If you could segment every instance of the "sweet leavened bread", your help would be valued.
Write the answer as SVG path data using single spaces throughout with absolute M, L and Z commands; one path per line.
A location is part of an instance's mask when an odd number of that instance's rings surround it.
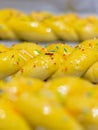
M 72 47 L 66 44 L 60 43 L 52 44 L 43 47 L 35 43 L 25 42 L 17 44 L 13 44 L 12 46 L 8 47 L 3 44 L 0 44 L 0 130 L 98 130 L 98 86 L 98 39 L 94 40 L 89 40 L 82 42 L 78 45 L 74 47 Z
M 46 12 L 31 12 L 30 14 L 26 14 L 20 11 L 13 9 L 3 9 L 1 10 L 0 11 L 0 39 L 20 40 L 30 41 L 45 42 L 61 40 L 68 41 L 82 41 L 88 39 L 94 38 L 98 38 L 98 18 L 95 16 L 81 17 L 76 14 L 61 14 L 57 15 L 52 13 Z
M 61 78 L 53 79 L 49 81 L 41 81 L 43 80 L 28 77 L 24 77 L 20 76 L 22 77 L 16 77 L 12 78 L 8 81 L 0 81 L 0 129 L 3 130 L 18 130 L 16 129 L 23 130 L 38 130 L 42 129 L 49 130 L 61 130 L 59 129 L 66 130 L 98 130 L 98 118 L 97 114 L 98 102 L 97 103 L 98 95 L 98 85 L 95 85 L 89 82 L 79 78 L 73 77 L 65 77 Z
M 37 44 L 33 43 L 26 42 L 24 43 L 15 44 L 10 47 L 7 47 L 2 44 L 0 44 L 0 79 L 6 78 L 6 77 L 11 75 L 22 76 L 26 76 L 31 77 L 38 78 L 42 80 L 47 80 L 53 78 L 62 77 L 67 75 L 69 76 L 73 76 L 82 77 L 89 80 L 94 83 L 98 83 L 98 62 L 97 64 L 98 56 L 98 40 L 89 40 L 82 42 L 78 45 L 74 47 L 72 47 L 66 44 L 61 43 L 51 44 L 47 46 L 43 47 Z

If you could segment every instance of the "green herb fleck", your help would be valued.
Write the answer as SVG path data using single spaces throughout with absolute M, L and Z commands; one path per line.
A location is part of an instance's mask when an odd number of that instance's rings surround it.
M 18 61 L 20 61 L 20 58 L 18 58 Z
M 57 52 L 54 50 L 50 50 L 50 52 Z
M 34 50 L 39 54 L 40 54 L 42 53 L 38 50 Z
M 59 49 L 59 46 L 56 46 L 56 49 Z
M 68 49 L 64 48 L 64 52 L 67 52 L 67 50 Z

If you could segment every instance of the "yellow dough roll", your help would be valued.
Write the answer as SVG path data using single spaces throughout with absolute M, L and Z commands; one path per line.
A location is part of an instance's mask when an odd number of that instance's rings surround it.
M 48 89 L 57 94 L 58 98 L 60 98 L 60 102 L 64 103 L 65 105 L 66 103 L 66 98 L 68 95 L 69 94 L 78 92 L 77 93 L 78 95 L 83 94 L 85 94 L 85 91 L 92 91 L 94 88 L 96 86 L 88 81 L 82 79 L 78 77 L 73 77 L 67 76 L 65 77 L 53 79 L 51 81 L 51 79 L 45 84 L 45 88 Z
M 77 76 L 81 76 L 91 81 L 91 82 L 98 83 L 98 74 L 97 76 L 98 68 L 97 70 L 98 62 L 97 64 L 98 57 L 98 53 L 97 55 L 98 49 L 98 41 L 97 39 L 95 40 L 89 40 L 85 41 L 82 43 L 79 44 L 81 45 L 76 46 L 70 50 L 69 45 L 67 49 L 67 47 L 65 47 L 68 52 L 66 50 L 66 58 L 65 62 L 57 71 L 53 77 L 57 77 L 57 75 L 59 76 L 70 75 Z M 54 49 L 55 50 L 60 53 L 59 49 L 62 48 L 57 46 L 57 49 L 56 47 L 56 43 L 55 45 L 49 45 L 47 48 L 49 48 L 49 46 L 50 46 L 50 50 Z M 66 43 L 65 45 L 61 44 L 63 45 L 61 46 L 66 46 Z M 63 48 L 61 49 L 62 51 L 63 53 Z M 68 58 L 67 56 L 68 53 Z M 52 48 L 51 47 L 52 46 L 53 46 Z
M 31 123 L 35 126 L 49 129 L 50 130 L 57 130 L 61 129 L 64 130 L 66 129 L 71 130 L 73 129 L 78 130 L 82 130 L 82 126 L 81 128 L 80 126 L 67 112 L 62 109 L 63 108 L 58 105 L 60 104 L 56 104 L 60 107 L 56 107 L 54 104 L 57 102 L 52 102 L 50 99 L 50 101 L 46 99 L 41 97 L 37 98 L 31 95 L 32 94 L 27 94 L 27 96 L 25 97 L 21 96 L 17 102 L 15 102 L 18 108 L 30 122 Z M 27 114 L 27 110 L 29 107 L 29 111 Z M 24 105 L 25 106 L 28 106 L 26 107 L 25 108 L 24 110 Z M 33 101 L 33 105 L 32 103 Z M 65 121 L 64 119 L 65 117 Z M 67 121 L 66 119 L 67 117 Z
M 47 51 L 52 52 L 56 52 L 62 55 L 65 55 L 66 57 L 70 55 L 74 49 L 74 48 L 68 45 L 69 44 L 56 43 L 54 44 L 50 44 L 47 46 L 46 47 Z
M 30 127 L 23 117 L 20 116 L 22 115 L 19 115 L 18 111 L 14 108 L 13 108 L 12 104 L 7 101 L 3 99 L 0 99 L 0 130 L 8 130 L 6 129 L 11 130 L 33 130 L 33 128 L 31 129 Z
M 12 102 L 15 107 L 25 118 L 29 123 L 37 129 L 40 128 L 40 129 L 43 128 L 46 130 L 60 130 L 58 129 L 66 130 L 64 129 L 73 130 L 83 130 L 82 126 L 75 120 L 73 118 L 66 110 L 64 110 L 57 100 L 56 100 L 53 98 L 48 98 L 47 96 L 39 94 L 34 94 L 33 90 L 32 92 L 31 90 L 34 84 L 30 86 L 24 86 L 24 83 L 20 82 L 16 85 L 17 83 L 17 79 L 16 82 L 13 87 L 12 84 L 10 82 L 14 83 L 12 82 L 14 81 L 9 81 L 4 88 L 4 91 L 5 89 L 7 96 L 8 94 L 8 99 Z M 14 89 L 12 88 L 16 88 L 15 91 L 13 91 Z M 35 83 L 39 81 L 37 79 Z M 19 87 L 19 84 L 20 84 L 21 87 Z M 20 80 L 20 79 L 18 80 L 19 82 Z M 15 82 L 15 79 L 14 80 Z M 55 123 L 56 122 L 58 123 Z
M 20 11 L 14 9 L 8 8 L 4 9 L 1 9 L 0 12 L 0 21 L 7 21 L 13 18 L 19 18 L 21 20 L 29 20 L 29 17 L 24 13 Z
M 74 30 L 72 24 L 74 22 L 78 19 L 78 16 L 74 14 L 68 14 L 52 15 L 51 13 L 45 12 L 33 12 L 29 15 L 31 16 L 33 20 L 41 21 L 42 22 L 44 26 L 50 27 L 53 31 L 58 37 L 59 39 L 68 40 L 70 39 L 71 42 L 71 39 L 77 41 L 78 37 L 77 39 L 77 35 Z
M 57 17 L 58 18 L 47 19 L 42 22 L 44 25 L 45 27 L 45 25 L 50 28 L 51 28 L 54 33 L 55 34 L 57 34 L 55 35 L 59 38 L 58 39 L 62 40 L 73 41 L 77 41 L 78 39 L 78 37 L 73 27 L 64 22 L 61 18 Z
M 54 130 L 58 130 L 62 128 L 62 130 L 68 129 L 69 130 L 92 130 L 90 129 L 97 130 L 98 128 L 98 116 L 97 112 L 98 110 L 98 105 L 97 101 L 98 97 L 98 85 L 94 84 L 91 83 L 87 81 L 77 77 L 66 77 L 53 79 L 45 82 L 43 82 L 40 80 L 32 78 L 24 77 L 14 77 L 8 81 L 0 84 L 0 92 L 3 92 L 3 94 L 1 93 L 3 96 L 4 100 L 6 99 L 11 102 L 11 103 L 15 109 L 16 110 L 17 110 L 20 115 L 18 116 L 22 115 L 27 122 L 28 125 L 31 124 L 35 130 L 37 129 Z
M 24 21 L 16 19 L 11 19 L 8 23 L 9 26 L 13 31 L 19 38 L 20 39 L 30 41 L 41 41 L 39 42 L 44 41 L 54 41 L 58 39 L 56 35 L 55 35 L 51 29 L 52 28 L 46 27 L 41 23 L 38 21 Z
M 98 60 L 98 44 L 97 46 L 98 40 L 89 40 L 82 42 L 82 43 L 75 47 L 74 51 L 72 52 L 68 58 L 63 66 L 59 68 L 55 74 L 54 73 L 53 77 L 58 77 L 66 75 L 81 76 L 83 76 L 85 73 L 92 65 L 93 64 Z
M 91 81 L 91 82 L 98 83 L 98 62 L 95 62 L 86 72 L 83 77 Z
M 72 41 L 82 41 L 87 39 L 96 38 L 98 37 L 98 28 L 97 30 L 98 24 L 98 19 L 97 17 L 92 15 L 90 16 L 83 17 L 83 18 L 76 14 L 69 14 L 71 13 L 63 14 L 54 14 L 49 12 L 43 11 L 39 12 L 37 11 L 31 12 L 28 14 L 26 14 L 20 11 L 14 9 L 10 9 L 4 9 L 0 10 L 0 39 L 19 40 L 31 41 L 44 42 L 55 41 L 59 40 Z
M 97 39 L 95 40 L 89 40 L 85 41 L 74 47 L 68 46 L 70 45 L 59 43 L 53 44 L 47 45 L 49 46 L 42 47 L 34 43 L 26 42 L 21 43 L 12 45 L 11 47 L 7 47 L 1 44 L 0 47 L 0 55 L 1 59 L 0 66 L 0 72 L 1 78 L 4 78 L 10 75 L 16 74 L 14 75 L 20 75 L 32 77 L 39 78 L 43 80 L 48 80 L 46 79 L 61 77 L 67 75 L 82 77 L 87 79 L 94 83 L 98 83 L 98 74 L 97 76 L 98 68 L 97 70 L 98 62 L 97 64 L 98 58 L 98 41 Z
M 4 22 L 0 20 L 0 39 L 5 39 L 6 41 L 6 39 L 10 40 L 14 40 L 19 39 L 10 27 Z
M 0 56 L 0 79 L 1 79 L 14 73 L 18 71 L 26 62 L 26 61 L 31 59 L 32 57 L 31 58 L 28 54 L 21 50 L 9 50 L 9 51 L 1 53 Z
M 17 44 L 12 46 L 8 48 L 1 44 L 1 46 L 0 44 L 1 49 L 0 51 L 3 53 L 0 53 L 0 78 L 3 78 L 10 75 L 15 73 L 22 68 L 22 66 L 26 63 L 31 59 L 32 59 L 37 56 L 41 54 L 40 53 L 44 54 L 46 52 L 44 52 L 42 47 L 36 44 L 32 43 L 24 43 L 26 44 L 20 43 L 22 44 Z
M 81 41 L 93 38 L 98 38 L 98 19 L 93 17 L 94 18 L 90 17 L 86 17 L 88 18 L 79 19 L 81 20 L 76 21 L 75 25 L 75 29 L 79 37 L 79 38 Z
M 41 91 L 40 90 L 44 88 L 44 86 L 45 82 L 39 79 L 35 78 L 20 76 L 12 76 L 14 77 L 9 77 L 5 79 L 0 80 L 0 94 L 1 94 L 0 96 L 4 98 L 2 99 L 11 99 L 11 100 L 16 98 L 16 96 L 20 95 L 22 91 L 28 91 L 28 92 L 33 94 L 37 94 Z
M 97 130 L 98 128 L 98 117 L 97 113 L 98 109 L 98 105 L 97 98 L 98 98 L 97 94 L 98 90 L 98 86 L 92 84 L 87 81 L 84 80 L 79 78 L 69 77 L 65 77 L 63 78 L 58 78 L 51 81 L 47 82 L 45 87 L 52 91 L 53 92 L 58 96 L 60 103 L 61 101 L 63 105 L 75 118 L 76 119 L 84 126 L 86 130 L 92 130 L 90 129 Z
M 59 65 L 60 66 L 62 63 L 63 65 L 64 60 L 63 56 L 59 55 L 60 54 L 50 52 L 46 52 L 45 55 L 41 54 L 33 59 L 31 59 L 28 63 L 24 65 L 21 69 L 16 75 L 20 75 L 32 77 L 38 78 L 44 80 L 48 79 L 57 69 Z
M 25 14 L 20 11 L 13 9 L 9 9 L 11 8 L 7 9 L 4 9 L 0 10 L 0 39 L 5 39 L 14 40 L 19 39 L 13 31 L 9 26 L 8 24 L 7 24 L 9 20 L 14 18 L 17 19 L 25 21 L 23 20 L 29 20 L 29 17 Z
M 45 53 L 45 49 L 42 49 L 44 48 L 40 46 L 35 43 L 26 42 L 22 42 L 24 43 L 15 44 L 10 47 L 10 49 L 19 50 L 24 50 L 25 52 L 26 53 L 31 57 L 33 58 L 41 54 L 44 54 Z
M 60 44 L 50 44 L 52 45 L 45 47 L 47 48 L 42 48 L 39 46 L 35 44 L 33 44 L 27 43 L 29 44 L 18 44 L 13 46 L 12 48 L 17 49 L 23 49 L 23 48 L 32 54 L 33 50 L 35 54 L 37 48 L 38 52 L 38 56 L 35 58 L 31 60 L 20 69 L 20 71 L 15 75 L 20 75 L 34 77 L 39 78 L 43 80 L 44 80 L 48 78 L 57 70 L 60 65 L 61 67 L 61 63 L 62 65 L 64 61 L 65 63 L 66 58 L 69 56 L 73 49 L 73 48 L 67 45 L 62 44 L 58 43 Z M 60 52 L 60 54 L 57 53 Z

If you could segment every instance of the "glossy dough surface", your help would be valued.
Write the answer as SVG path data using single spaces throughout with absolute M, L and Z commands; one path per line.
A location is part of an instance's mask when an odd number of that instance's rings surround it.
M 61 43 L 51 44 L 47 46 L 43 47 L 35 43 L 25 42 L 17 44 L 13 44 L 12 46 L 8 47 L 3 44 L 0 44 L 0 130 L 98 130 L 98 73 L 97 75 L 98 69 L 98 39 L 94 40 L 88 40 L 80 43 L 78 46 L 72 47 L 66 44 Z
M 51 44 L 47 46 L 43 47 L 35 43 L 25 42 L 17 44 L 15 44 L 9 47 L 5 46 L 2 44 L 0 44 L 0 79 L 7 78 L 5 77 L 12 76 L 26 76 L 31 77 L 38 78 L 42 80 L 46 80 L 48 79 L 66 76 L 75 76 L 84 78 L 94 83 L 98 83 L 98 58 L 98 41 L 97 39 L 95 40 L 89 40 L 82 42 L 78 45 L 74 47 L 70 46 L 66 44 L 61 43 Z
M 31 12 L 30 14 L 26 14 L 20 11 L 14 9 L 10 9 L 10 8 L 8 9 L 4 9 L 0 10 L 0 39 L 19 40 L 32 41 L 43 42 L 47 42 L 60 40 L 69 41 L 81 41 L 93 38 L 98 38 L 98 20 L 97 16 L 93 16 L 93 15 L 86 17 L 81 17 L 76 14 L 61 14 L 57 15 L 52 13 L 41 11 L 43 12 Z
M 98 107 L 98 101 L 97 103 L 98 95 L 98 85 L 91 84 L 91 83 L 85 80 L 79 78 L 73 77 L 66 77 L 54 79 L 46 82 L 44 82 L 38 79 L 26 77 L 16 77 L 12 78 L 7 81 L 4 80 L 0 82 L 0 129 L 3 130 L 8 130 L 6 129 L 15 130 L 38 130 L 42 129 L 47 130 L 60 130 L 60 129 L 64 130 L 68 129 L 69 130 L 97 130 L 98 128 L 98 113 L 97 115 Z

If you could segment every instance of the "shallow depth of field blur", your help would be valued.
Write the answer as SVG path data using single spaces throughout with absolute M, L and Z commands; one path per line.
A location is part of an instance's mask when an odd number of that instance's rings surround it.
M 57 13 L 66 12 L 71 12 L 86 13 L 98 13 L 98 0 L 0 0 L 0 9 L 3 8 L 10 8 L 8 7 L 14 8 L 27 12 L 38 10 L 44 10 L 53 12 Z

